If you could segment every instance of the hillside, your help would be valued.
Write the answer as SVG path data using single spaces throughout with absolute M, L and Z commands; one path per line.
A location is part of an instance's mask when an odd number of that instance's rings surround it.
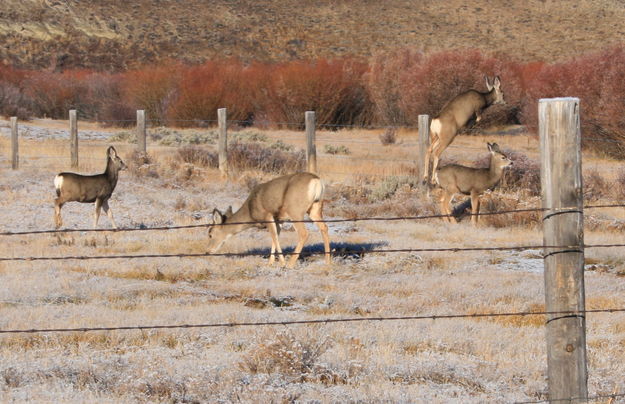
M 500 0 L 470 2 L 451 0 L 446 2 L 397 0 L 373 1 L 312 0 L 304 2 L 293 0 L 217 0 L 209 2 L 201 0 L 98 0 L 87 2 L 76 0 L 3 0 L 0 6 L 0 60 L 18 67 L 60 69 L 78 67 L 117 70 L 172 59 L 198 62 L 213 58 L 235 56 L 245 60 L 283 60 L 350 55 L 367 56 L 381 51 L 404 47 L 412 47 L 426 52 L 454 48 L 478 48 L 486 51 L 511 55 L 523 61 L 534 60 L 559 61 L 625 41 L 625 6 L 618 0 L 593 1 L 583 0 L 575 2 L 542 0 L 515 2 Z

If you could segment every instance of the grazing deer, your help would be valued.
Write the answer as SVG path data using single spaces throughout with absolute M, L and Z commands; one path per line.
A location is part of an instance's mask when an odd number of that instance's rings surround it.
M 505 155 L 501 151 L 499 147 L 496 143 L 487 143 L 489 152 L 491 153 L 489 168 L 475 168 L 452 164 L 442 167 L 437 170 L 437 182 L 443 191 L 440 201 L 441 205 L 441 213 L 449 215 L 447 218 L 449 222 L 455 222 L 450 205 L 451 200 L 456 193 L 460 193 L 471 196 L 472 224 L 477 225 L 480 203 L 479 197 L 487 190 L 494 187 L 502 177 L 504 168 L 512 164 L 512 161 Z
M 486 84 L 488 92 L 481 92 L 471 89 L 457 96 L 447 103 L 436 117 L 432 121 L 430 125 L 430 145 L 426 153 L 423 180 L 425 184 L 429 179 L 429 165 L 433 156 L 432 174 L 433 173 L 432 183 L 437 183 L 435 178 L 439 159 L 443 151 L 449 146 L 456 136 L 459 130 L 465 126 L 470 119 L 474 116 L 476 117 L 476 123 L 480 121 L 482 111 L 489 106 L 495 104 L 505 104 L 504 95 L 500 88 L 500 79 L 498 75 L 494 79 L 493 84 L 490 83 L 488 77 L 485 76 Z
M 67 202 L 74 201 L 84 203 L 90 203 L 95 202 L 95 207 L 94 228 L 96 228 L 100 214 L 100 210 L 102 207 L 112 223 L 113 228 L 117 228 L 108 201 L 117 184 L 119 171 L 125 169 L 126 165 L 117 154 L 115 147 L 111 146 L 107 150 L 107 165 L 104 173 L 95 175 L 84 175 L 68 172 L 63 172 L 57 175 L 54 180 L 54 184 L 56 189 L 57 198 L 55 198 L 55 221 L 57 230 L 62 225 L 61 212 L 62 206 Z
M 298 234 L 299 240 L 291 257 L 288 266 L 293 268 L 308 237 L 308 232 L 303 222 L 306 212 L 317 226 L 323 238 L 326 262 L 330 264 L 330 245 L 327 225 L 323 221 L 322 212 L 324 187 L 320 178 L 312 173 L 298 173 L 279 177 L 254 187 L 247 199 L 238 211 L 233 214 L 231 206 L 224 214 L 215 208 L 213 215 L 213 223 L 209 230 L 209 253 L 214 253 L 233 235 L 252 227 L 266 227 L 271 236 L 272 242 L 269 264 L 273 264 L 275 260 L 275 252 L 278 252 L 280 263 L 284 266 L 285 262 L 279 242 L 280 221 L 290 217 Z

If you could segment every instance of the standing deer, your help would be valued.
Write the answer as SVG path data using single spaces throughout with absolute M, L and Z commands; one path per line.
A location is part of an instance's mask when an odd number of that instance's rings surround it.
M 471 89 L 455 97 L 444 106 L 440 112 L 432 121 L 430 125 L 430 145 L 426 153 L 423 180 L 425 184 L 429 179 L 429 167 L 433 155 L 433 164 L 432 169 L 433 177 L 430 182 L 434 183 L 440 156 L 445 149 L 449 146 L 456 136 L 459 130 L 465 126 L 470 119 L 474 116 L 476 117 L 476 123 L 480 121 L 482 111 L 489 106 L 495 104 L 505 104 L 504 95 L 500 88 L 500 78 L 496 75 L 492 85 L 486 75 L 485 78 L 486 84 L 488 92 L 481 92 Z
M 62 172 L 55 176 L 54 183 L 56 190 L 57 198 L 55 198 L 55 222 L 57 230 L 62 225 L 61 212 L 62 206 L 67 202 L 74 201 L 84 203 L 90 203 L 95 202 L 94 228 L 96 228 L 100 214 L 100 210 L 102 207 L 112 223 L 113 228 L 117 228 L 108 201 L 117 184 L 119 171 L 125 169 L 126 165 L 117 154 L 115 147 L 111 146 L 107 150 L 107 165 L 104 173 L 95 175 L 84 175 L 68 172 Z
M 500 180 L 503 174 L 503 169 L 513 163 L 506 155 L 504 155 L 496 143 L 487 143 L 489 152 L 491 153 L 489 168 L 476 168 L 453 164 L 442 167 L 437 170 L 437 182 L 443 191 L 440 201 L 441 205 L 441 214 L 449 215 L 447 218 L 449 222 L 455 222 L 450 205 L 451 200 L 456 193 L 460 193 L 471 196 L 472 223 L 477 226 L 480 203 L 479 197 L 487 190 L 495 186 Z
M 213 213 L 213 223 L 209 230 L 209 253 L 214 253 L 233 235 L 252 227 L 266 227 L 271 236 L 272 242 L 269 264 L 273 264 L 275 260 L 275 254 L 277 250 L 280 263 L 284 266 L 285 262 L 279 242 L 280 221 L 290 217 L 298 234 L 299 240 L 287 266 L 293 268 L 308 237 L 308 232 L 303 222 L 306 212 L 317 226 L 323 238 L 326 262 L 330 264 L 330 245 L 327 225 L 323 221 L 322 212 L 324 188 L 322 181 L 318 176 L 310 173 L 297 173 L 276 178 L 270 181 L 256 186 L 238 211 L 233 214 L 230 206 L 226 212 L 222 213 L 216 208 Z

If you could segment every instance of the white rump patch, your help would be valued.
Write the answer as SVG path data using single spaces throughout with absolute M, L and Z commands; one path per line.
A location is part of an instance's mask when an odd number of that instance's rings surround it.
M 309 183 L 308 190 L 308 195 L 311 201 L 316 202 L 322 199 L 324 190 L 324 188 L 323 184 L 320 179 L 314 179 Z
M 434 134 L 439 135 L 442 127 L 441 121 L 437 118 L 438 119 L 433 119 L 430 126 L 430 131 Z
M 56 190 L 60 190 L 62 186 L 63 182 L 63 176 L 61 175 L 57 175 L 56 177 L 55 175 L 54 183 Z

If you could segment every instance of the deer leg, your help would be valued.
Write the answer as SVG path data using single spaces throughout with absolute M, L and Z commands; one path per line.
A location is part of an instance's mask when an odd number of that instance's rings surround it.
M 60 228 L 62 226 L 61 209 L 64 203 L 61 199 L 62 198 L 56 198 L 55 201 L 55 223 L 56 229 Z
M 96 198 L 95 203 L 94 223 L 93 227 L 96 228 L 97 228 L 97 224 L 99 219 L 101 207 L 102 207 L 102 201 L 100 198 Z
M 284 265 L 285 261 L 280 244 L 279 244 L 277 227 L 273 217 L 270 216 L 269 218 L 266 218 L 267 224 L 266 226 L 269 232 L 272 239 L 272 250 L 269 261 L 270 266 L 275 262 L 275 250 L 277 250 L 279 262 Z
M 276 244 L 272 236 L 271 254 L 270 255 L 269 264 L 272 265 L 275 261 Z M 282 227 L 280 222 L 276 222 L 276 227 L 277 239 L 279 240 L 280 233 L 281 231 L 281 227 Z
M 448 215 L 448 211 L 450 199 L 451 199 L 447 191 L 443 190 L 443 191 L 440 198 L 440 213 L 443 215 Z M 443 217 L 443 221 L 449 222 L 451 218 L 447 217 Z
M 104 211 L 107 215 L 112 224 L 113 228 L 117 229 L 117 226 L 114 219 L 112 211 L 108 203 L 108 200 L 106 200 L 102 202 L 102 207 Z
M 431 160 L 433 152 L 438 146 L 440 142 L 439 136 L 432 136 L 431 141 L 432 141 L 428 148 L 426 153 L 425 160 L 423 180 L 426 184 L 429 179 L 429 175 L 430 171 L 429 172 Z M 433 176 L 435 173 L 436 166 L 433 166 L 432 171 Z
M 323 221 L 323 217 L 322 210 L 323 206 L 322 202 L 315 202 L 311 207 L 309 214 L 310 218 L 314 221 L 316 225 L 319 229 L 323 239 L 324 245 L 324 252 L 326 263 L 329 265 L 331 262 L 330 248 L 330 244 L 327 224 Z
M 308 232 L 305 225 L 301 220 L 303 220 L 303 215 L 301 218 L 295 219 L 294 218 L 295 222 L 293 224 L 297 232 L 299 240 L 291 257 L 288 264 L 288 268 L 293 268 L 305 243 L 308 238 Z
M 471 202 L 472 218 L 471 220 L 473 225 L 477 225 L 478 221 L 479 214 L 480 204 L 479 194 L 472 192 L 471 195 Z

